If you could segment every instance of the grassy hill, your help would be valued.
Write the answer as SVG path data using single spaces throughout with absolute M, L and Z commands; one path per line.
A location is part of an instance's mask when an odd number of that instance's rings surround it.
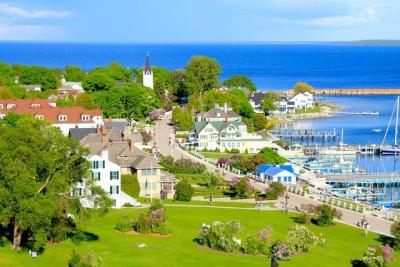
M 267 211 L 230 209 L 178 206 L 180 207 L 167 207 L 167 228 L 172 231 L 172 235 L 168 237 L 158 237 L 146 235 L 132 235 L 120 233 L 113 229 L 117 221 L 125 214 L 136 216 L 142 210 L 133 209 L 112 210 L 103 217 L 90 219 L 84 227 L 87 232 L 97 235 L 98 240 L 83 242 L 76 244 L 69 240 L 59 244 L 51 244 L 47 245 L 45 252 L 36 259 L 29 257 L 27 251 L 20 253 L 13 252 L 8 244 L 0 248 L 0 266 L 66 266 L 73 249 L 83 254 L 91 250 L 104 259 L 104 266 L 196 266 L 233 266 L 270 266 L 266 257 L 224 253 L 212 251 L 198 246 L 192 239 L 197 236 L 200 224 L 215 221 L 222 221 L 239 220 L 243 227 L 242 238 L 269 225 L 273 228 L 273 239 L 284 239 L 290 225 L 294 224 L 292 216 L 279 211 Z M 366 238 L 361 230 L 341 224 L 326 228 L 314 226 L 310 226 L 311 230 L 316 233 L 322 232 L 327 241 L 325 247 L 314 247 L 310 253 L 294 256 L 290 261 L 281 262 L 280 266 L 294 266 L 298 267 L 319 266 L 351 266 L 351 260 L 359 258 L 369 245 L 377 243 L 378 235 L 370 233 Z M 400 255 L 398 251 L 395 256 L 397 261 L 388 266 L 400 266 Z M 139 243 L 146 243 L 146 248 L 138 248 Z

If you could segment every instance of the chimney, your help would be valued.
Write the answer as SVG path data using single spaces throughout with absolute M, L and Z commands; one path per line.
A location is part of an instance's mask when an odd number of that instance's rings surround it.
M 98 124 L 96 127 L 96 134 L 99 134 L 100 132 L 100 127 Z
M 128 139 L 130 140 L 128 141 L 131 153 L 134 153 L 135 149 L 134 148 L 134 143 L 132 139 Z
M 101 154 L 100 155 L 103 159 L 108 160 L 109 156 L 109 152 L 106 147 L 105 149 L 101 150 Z
M 131 140 L 131 127 L 129 126 L 125 126 L 123 133 L 124 135 L 124 140 L 128 141 Z
M 107 132 L 106 128 L 104 125 L 102 128 L 102 143 L 108 143 Z
M 228 107 L 227 103 L 224 103 L 224 113 L 227 113 L 228 111 Z

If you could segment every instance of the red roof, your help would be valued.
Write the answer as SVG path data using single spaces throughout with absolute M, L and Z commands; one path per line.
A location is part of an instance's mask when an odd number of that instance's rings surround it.
M 56 103 L 52 101 L 43 99 L 0 99 L 0 114 L 5 114 L 9 112 L 13 112 L 19 114 L 25 114 L 48 120 L 54 123 L 93 123 L 92 116 L 103 116 L 102 112 L 98 109 L 91 110 L 87 110 L 79 106 L 69 107 L 56 107 Z

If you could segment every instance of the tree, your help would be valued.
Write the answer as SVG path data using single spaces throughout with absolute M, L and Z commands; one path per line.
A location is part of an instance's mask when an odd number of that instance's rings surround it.
M 189 89 L 191 94 L 200 94 L 206 91 L 214 88 L 218 86 L 219 82 L 219 78 L 221 71 L 221 67 L 215 59 L 204 56 L 193 56 L 189 61 L 186 67 L 186 73 L 184 83 L 185 83 L 185 87 Z
M 76 82 L 80 82 L 84 81 L 87 75 L 85 72 L 78 67 L 76 66 L 66 66 L 63 74 L 66 81 Z
M 131 120 L 133 119 L 138 120 L 144 120 L 153 109 L 159 107 L 159 100 L 155 96 L 153 90 L 134 83 L 128 83 L 126 85 L 106 91 L 99 91 L 91 94 L 96 104 L 98 104 L 102 110 L 105 117 L 124 118 Z
M 295 94 L 303 93 L 306 92 L 313 93 L 314 90 L 312 86 L 304 82 L 297 82 L 294 87 L 293 89 Z
M 400 221 L 397 221 L 395 222 L 391 225 L 390 232 L 396 239 L 396 247 L 400 247 Z
M 172 120 L 176 123 L 178 124 L 178 128 L 179 130 L 184 131 L 190 130 L 193 128 L 194 122 L 193 116 L 191 110 L 183 110 L 179 107 L 177 107 L 173 109 L 172 116 Z
M 248 76 L 240 75 L 234 75 L 232 76 L 223 82 L 223 85 L 230 87 L 235 87 L 246 88 L 251 92 L 255 92 L 257 89 L 253 82 L 252 81 Z
M 127 82 L 131 81 L 132 76 L 131 74 L 132 72 L 128 69 L 124 67 L 120 64 L 117 62 L 111 62 L 105 69 L 105 73 L 111 78 L 116 81 Z
M 186 71 L 184 70 L 174 70 L 171 75 L 172 77 L 174 92 L 173 92 L 176 97 L 181 98 L 189 97 L 191 92 L 190 93 L 190 89 L 186 86 L 185 82 L 186 76 Z
M 61 84 L 59 78 L 54 71 L 43 67 L 33 66 L 21 66 L 19 70 L 19 84 L 26 84 L 30 85 L 35 84 L 41 85 L 42 89 L 44 90 L 57 89 Z
M 243 198 L 247 198 L 251 192 L 250 187 L 250 183 L 249 179 L 244 177 L 236 181 L 233 181 L 231 185 L 231 192 L 233 197 Z
M 81 93 L 76 96 L 75 104 L 78 106 L 80 106 L 86 109 L 95 109 L 96 107 L 96 106 L 93 99 L 92 99 L 91 95 L 90 95 L 86 93 Z
M 280 97 L 277 93 L 271 92 L 267 93 L 266 93 L 262 101 L 262 107 L 265 113 L 266 111 L 267 115 L 268 113 L 277 109 L 277 107 L 276 102 L 279 101 Z
M 190 201 L 193 195 L 194 191 L 194 190 L 190 184 L 183 180 L 184 181 L 180 181 L 175 187 L 175 200 L 182 201 Z
M 263 148 L 259 153 L 259 155 L 263 157 L 264 161 L 264 163 L 273 164 L 281 164 L 279 165 L 286 163 L 287 160 L 283 157 L 278 154 L 274 149 L 270 148 Z
M 265 115 L 260 113 L 256 113 L 254 119 L 254 124 L 255 130 L 264 130 L 266 128 L 267 124 L 267 119 Z
M 323 205 L 318 205 L 316 209 L 317 216 L 316 221 L 319 226 L 329 226 L 333 224 L 333 219 L 336 218 L 340 219 L 341 215 L 341 212 L 335 208 L 331 208 L 330 206 L 326 204 L 321 204 Z
M 6 99 L 13 98 L 13 95 L 11 91 L 6 87 L 0 87 L 0 99 Z
M 75 140 L 64 136 L 58 128 L 50 126 L 47 122 L 30 117 L 7 114 L 6 118 L 0 124 L 0 176 L 0 223 L 12 230 L 13 249 L 20 250 L 23 242 L 29 239 L 35 243 L 39 242 L 43 244 L 53 226 L 52 221 L 58 208 L 60 210 L 60 202 L 64 203 L 62 216 L 67 217 L 67 211 L 73 209 L 81 209 L 79 198 L 71 196 L 71 188 L 83 178 L 88 177 L 88 164 L 85 158 L 88 154 L 88 150 L 84 148 Z M 93 186 L 88 178 L 87 186 L 94 194 L 98 193 L 105 197 L 104 191 L 100 191 L 98 187 Z M 11 121 L 7 116 L 12 116 Z
M 138 198 L 140 193 L 140 186 L 136 175 L 122 175 L 121 178 L 121 190 L 127 194 L 134 198 Z
M 272 182 L 269 186 L 269 187 L 266 192 L 266 195 L 267 199 L 271 199 L 275 200 L 279 197 L 283 196 L 283 194 L 285 190 L 285 188 L 283 184 L 279 182 Z
M 92 73 L 87 76 L 87 77 L 82 84 L 82 86 L 87 92 L 91 92 L 104 91 L 109 90 L 113 88 L 115 82 L 110 77 L 103 73 Z

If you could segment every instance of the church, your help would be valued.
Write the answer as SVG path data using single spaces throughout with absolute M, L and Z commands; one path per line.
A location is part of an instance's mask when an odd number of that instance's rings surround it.
M 147 53 L 146 64 L 143 71 L 143 86 L 150 87 L 148 88 L 154 89 L 153 78 L 153 73 L 150 62 L 150 58 L 148 54 Z

